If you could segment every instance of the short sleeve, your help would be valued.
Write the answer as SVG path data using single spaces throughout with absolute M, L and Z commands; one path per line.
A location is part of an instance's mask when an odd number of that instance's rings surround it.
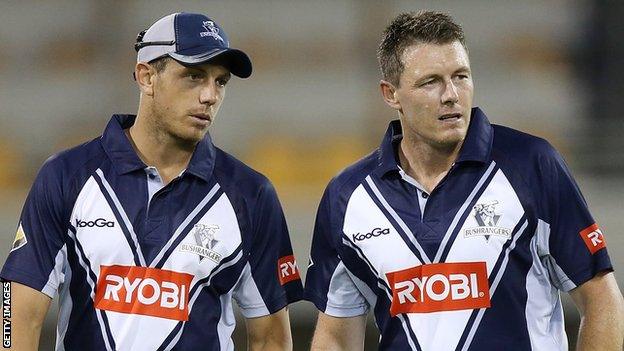
M 349 271 L 340 258 L 337 247 L 340 234 L 336 234 L 332 229 L 331 218 L 332 210 L 330 206 L 329 190 L 326 190 L 320 203 L 316 218 L 310 256 L 310 264 L 307 270 L 305 288 L 305 299 L 313 303 L 322 312 L 335 317 L 353 317 L 367 313 L 369 306 L 364 296 L 357 287 L 365 285 Z
M 54 297 L 59 286 L 64 280 L 64 268 L 66 264 L 66 252 L 63 239 L 66 226 L 64 219 L 64 205 L 60 174 L 56 172 L 51 162 L 49 160 L 40 170 L 25 202 L 21 215 L 13 245 L 0 274 L 2 279 L 20 283 L 42 292 L 49 296 Z
M 241 276 L 234 289 L 233 296 L 241 309 L 243 315 L 247 318 L 252 318 L 275 313 L 290 303 L 296 302 L 302 298 L 303 290 L 284 215 L 276 193 L 272 185 L 267 181 L 261 190 L 252 214 L 253 241 L 249 250 L 249 258 Z
M 551 273 L 551 279 L 554 285 L 563 290 L 568 291 L 591 279 L 599 272 L 613 270 L 607 251 L 605 239 L 601 230 L 591 215 L 586 202 L 562 157 L 549 145 L 540 158 L 541 186 L 542 195 L 541 199 L 540 222 L 538 226 L 538 235 L 542 236 L 540 251 L 547 256 L 545 260 Z

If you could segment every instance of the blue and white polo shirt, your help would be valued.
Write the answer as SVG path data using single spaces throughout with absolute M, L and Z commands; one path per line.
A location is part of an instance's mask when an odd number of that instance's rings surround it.
M 235 324 L 232 308 L 234 298 L 246 318 L 270 315 L 302 297 L 302 289 L 283 213 L 274 189 L 268 179 L 214 146 L 208 136 L 199 143 L 186 170 L 165 186 L 154 167 L 147 167 L 138 157 L 124 133 L 134 122 L 135 115 L 114 115 L 101 137 L 50 158 L 40 170 L 24 206 L 13 248 L 0 274 L 3 279 L 22 283 L 53 297 L 58 293 L 60 298 L 56 349 L 89 350 L 234 350 L 231 337 Z
M 372 310 L 381 335 L 379 350 L 568 350 L 559 292 L 573 289 L 595 276 L 598 272 L 612 270 L 602 234 L 589 212 L 586 203 L 562 158 L 545 140 L 504 127 L 490 124 L 482 111 L 474 107 L 467 135 L 459 155 L 447 175 L 430 194 L 401 170 L 395 153 L 402 137 L 400 121 L 392 121 L 379 148 L 335 177 L 327 187 L 318 209 L 304 296 L 326 314 L 338 317 L 358 316 Z

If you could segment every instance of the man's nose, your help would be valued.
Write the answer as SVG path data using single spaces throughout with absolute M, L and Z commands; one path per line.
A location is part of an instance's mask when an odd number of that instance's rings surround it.
M 458 102 L 459 98 L 457 90 L 457 88 L 451 79 L 445 85 L 444 91 L 441 97 L 441 103 L 444 104 L 453 104 Z
M 219 94 L 218 90 L 215 84 L 211 83 L 212 84 L 208 84 L 201 89 L 199 97 L 200 103 L 204 104 L 211 105 L 215 104 L 218 98 L 218 94 Z

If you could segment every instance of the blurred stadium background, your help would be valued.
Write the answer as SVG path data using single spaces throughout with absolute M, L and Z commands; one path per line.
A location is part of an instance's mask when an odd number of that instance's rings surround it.
M 135 113 L 139 96 L 131 75 L 136 55 L 132 47 L 137 33 L 165 14 L 180 11 L 207 13 L 226 29 L 234 46 L 244 49 L 252 58 L 255 74 L 247 80 L 232 79 L 226 99 L 211 133 L 219 146 L 266 174 L 275 184 L 285 209 L 295 250 L 304 276 L 316 207 L 326 183 L 336 172 L 376 147 L 394 113 L 384 105 L 378 92 L 379 75 L 375 55 L 382 30 L 398 12 L 425 9 L 446 10 L 465 27 L 475 81 L 476 104 L 484 109 L 493 123 L 503 124 L 547 138 L 561 151 L 570 165 L 598 222 L 603 226 L 621 287 L 624 283 L 624 239 L 622 235 L 622 197 L 624 193 L 624 124 L 620 115 L 624 86 L 622 65 L 624 1 L 499 1 L 479 0 L 457 1 L 276 1 L 231 0 L 216 1 L 3 1 L 0 5 L 0 194 L 1 263 L 5 260 L 14 235 L 20 209 L 30 185 L 43 160 L 55 152 L 98 136 L 112 113 Z M 307 350 L 317 312 L 311 304 L 301 301 L 290 308 L 296 350 Z M 56 309 L 54 305 L 46 321 L 41 350 L 53 349 Z M 366 350 L 373 350 L 377 336 L 370 316 Z M 578 318 L 567 297 L 569 330 L 576 330 Z M 236 332 L 237 349 L 246 349 L 242 322 Z M 574 344 L 575 331 L 568 334 Z

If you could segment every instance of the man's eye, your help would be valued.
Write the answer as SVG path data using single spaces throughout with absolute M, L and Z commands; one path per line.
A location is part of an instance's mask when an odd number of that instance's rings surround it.
M 195 81 L 196 80 L 200 80 L 202 78 L 200 74 L 191 73 L 191 74 L 188 75 L 188 76 L 190 79 Z
M 224 78 L 219 78 L 221 79 L 217 79 L 217 84 L 222 87 L 226 86 L 226 85 L 228 81 L 228 80 Z

